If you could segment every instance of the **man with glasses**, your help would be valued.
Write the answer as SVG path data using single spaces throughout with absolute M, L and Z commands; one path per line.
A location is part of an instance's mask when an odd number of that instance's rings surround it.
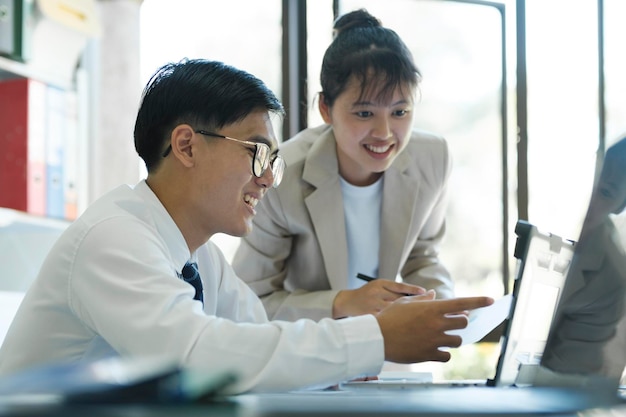
M 458 347 L 461 338 L 445 332 L 467 326 L 465 311 L 490 304 L 492 300 L 485 297 L 433 300 L 433 294 L 402 298 L 378 314 L 335 320 L 284 322 L 269 322 L 259 299 L 236 275 L 217 247 L 209 239 L 217 232 L 241 237 L 250 231 L 256 205 L 270 187 L 279 185 L 284 168 L 270 118 L 283 112 L 280 102 L 261 81 L 247 73 L 221 63 L 202 60 L 186 60 L 159 68 L 145 88 L 134 131 L 136 150 L 147 166 L 148 177 L 133 187 L 123 185 L 99 199 L 69 227 L 50 252 L 35 283 L 30 288 L 0 350 L 0 374 L 5 375 L 30 367 L 51 363 L 88 361 L 113 356 L 134 357 L 163 356 L 189 368 L 233 371 L 240 377 L 232 392 L 255 390 L 287 390 L 299 387 L 329 385 L 351 378 L 378 374 L 385 359 L 398 362 L 447 361 L 451 354 L 440 347 Z

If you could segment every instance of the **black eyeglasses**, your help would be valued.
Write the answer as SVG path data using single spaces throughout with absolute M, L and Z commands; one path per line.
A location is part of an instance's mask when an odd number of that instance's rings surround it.
M 267 168 L 271 165 L 273 177 L 273 187 L 275 188 L 279 186 L 283 177 L 285 166 L 284 158 L 277 154 L 272 156 L 270 147 L 264 143 L 241 140 L 226 136 L 202 130 L 197 130 L 194 132 L 205 136 L 214 137 L 233 141 L 248 147 L 254 147 L 255 150 L 252 162 L 252 173 L 259 178 L 263 176 Z M 165 157 L 170 153 L 171 149 L 171 144 L 161 156 Z

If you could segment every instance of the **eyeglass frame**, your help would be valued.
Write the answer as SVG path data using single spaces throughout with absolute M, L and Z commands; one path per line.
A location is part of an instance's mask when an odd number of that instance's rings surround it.
M 260 178 L 263 176 L 267 168 L 271 166 L 273 177 L 273 182 L 272 186 L 276 188 L 280 185 L 284 173 L 285 165 L 286 165 L 281 155 L 275 154 L 273 160 L 270 146 L 265 143 L 242 140 L 219 134 L 200 129 L 193 132 L 206 136 L 230 140 L 245 146 L 252 147 L 252 145 L 255 149 L 252 161 L 252 172 L 255 177 Z M 163 158 L 167 157 L 171 151 L 171 144 L 162 154 Z M 267 156 L 265 162 L 260 159 L 264 152 Z

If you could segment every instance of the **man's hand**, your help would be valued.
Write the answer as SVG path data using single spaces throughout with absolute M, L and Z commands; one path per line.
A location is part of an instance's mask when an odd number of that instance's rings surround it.
M 411 363 L 427 361 L 447 362 L 450 358 L 450 352 L 439 350 L 443 347 L 457 347 L 462 344 L 461 336 L 445 334 L 448 330 L 465 328 L 468 324 L 467 311 L 490 305 L 495 301 L 489 297 L 473 297 L 438 300 L 434 300 L 434 291 L 430 291 L 423 295 L 401 298 L 381 311 L 376 315 L 384 340 L 385 360 L 401 363 Z
M 376 279 L 357 289 L 349 290 L 343 290 L 338 293 L 333 303 L 333 318 L 338 318 L 368 314 L 374 314 L 381 311 L 399 298 L 408 295 L 419 295 L 423 294 L 427 291 L 422 287 L 410 284 L 397 282 L 385 279 Z

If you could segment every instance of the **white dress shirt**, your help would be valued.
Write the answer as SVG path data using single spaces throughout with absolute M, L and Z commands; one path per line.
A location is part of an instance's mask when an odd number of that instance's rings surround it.
M 36 280 L 27 293 L 0 349 L 0 376 L 40 364 L 98 359 L 115 355 L 134 357 L 165 355 L 178 361 L 181 365 L 205 368 L 209 371 L 233 370 L 240 376 L 234 392 L 287 390 L 301 387 L 322 386 L 359 376 L 378 374 L 383 363 L 384 353 L 382 336 L 375 318 L 370 315 L 341 320 L 302 320 L 295 322 L 268 321 L 262 303 L 246 284 L 237 277 L 219 249 L 210 241 L 191 254 L 179 229 L 144 180 L 135 187 L 121 186 L 94 203 L 80 218 L 73 223 L 53 247 Z M 204 304 L 193 299 L 195 289 L 176 276 L 188 260 L 197 261 L 204 288 Z

